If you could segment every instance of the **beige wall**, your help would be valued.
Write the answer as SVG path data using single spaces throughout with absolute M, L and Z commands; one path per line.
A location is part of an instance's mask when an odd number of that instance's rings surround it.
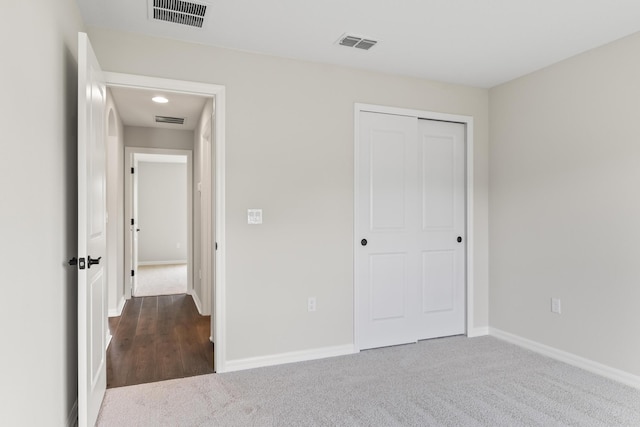
M 187 163 L 178 163 L 139 161 L 137 169 L 138 181 L 138 226 L 141 230 L 138 234 L 138 264 L 150 264 L 176 261 L 186 263 L 188 258 L 187 217 L 188 219 Z
M 65 262 L 77 253 L 77 159 L 77 33 L 83 26 L 74 0 L 29 0 L 0 2 L 0 15 L 5 18 L 0 26 L 0 51 L 3 57 L 0 69 L 0 115 L 2 119 L 2 154 L 0 158 L 0 193 L 2 198 L 0 212 L 0 283 L 3 292 L 0 321 L 3 327 L 0 373 L 0 422 L 4 425 L 34 425 L 61 426 L 66 424 L 77 395 L 77 272 Z
M 227 235 L 227 356 L 229 360 L 353 343 L 353 111 L 355 102 L 378 104 L 474 116 L 475 122 L 475 249 L 475 326 L 488 326 L 487 217 L 488 91 L 455 85 L 233 51 L 94 28 L 90 30 L 90 37 L 103 68 L 110 71 L 221 84 L 227 87 L 226 133 Z M 263 208 L 264 224 L 259 227 L 246 225 L 247 208 Z M 317 297 L 318 311 L 309 315 L 306 306 L 309 295 Z
M 570 59 L 490 90 L 491 139 L 490 256 L 490 320 L 491 326 L 638 375 L 640 371 L 640 265 L 638 261 L 640 236 L 640 199 L 638 189 L 640 181 L 640 55 L 640 33 Z M 563 312 L 560 316 L 550 313 L 550 297 L 561 297 Z
M 124 143 L 126 147 L 158 148 L 159 149 L 172 149 L 193 150 L 193 144 L 194 132 L 189 130 L 179 130 L 160 128 L 152 128 L 132 126 L 124 126 Z M 97 58 L 100 62 L 100 57 Z

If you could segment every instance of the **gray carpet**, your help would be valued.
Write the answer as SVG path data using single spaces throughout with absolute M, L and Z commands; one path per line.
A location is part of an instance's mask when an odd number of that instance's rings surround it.
M 150 265 L 138 266 L 137 274 L 137 278 L 134 296 L 138 297 L 179 294 L 187 293 L 187 264 L 172 264 L 168 265 Z
M 640 426 L 640 391 L 490 337 L 473 338 L 451 337 L 402 346 L 367 351 L 354 355 L 224 374 L 215 374 L 107 390 L 98 422 L 99 426 L 490 426 Z

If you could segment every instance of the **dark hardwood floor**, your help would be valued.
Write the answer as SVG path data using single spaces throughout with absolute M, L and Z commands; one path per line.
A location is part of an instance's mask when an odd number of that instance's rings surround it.
M 191 296 L 185 294 L 177 295 L 132 298 L 126 303 L 121 316 L 108 319 L 112 338 L 107 351 L 107 388 L 213 373 L 213 345 L 210 341 L 210 316 L 200 316 Z

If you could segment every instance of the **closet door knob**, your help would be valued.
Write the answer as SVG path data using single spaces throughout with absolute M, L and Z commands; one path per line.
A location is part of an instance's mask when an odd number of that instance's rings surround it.
M 367 239 L 362 239 L 361 241 L 361 245 L 364 246 L 366 246 L 368 242 Z

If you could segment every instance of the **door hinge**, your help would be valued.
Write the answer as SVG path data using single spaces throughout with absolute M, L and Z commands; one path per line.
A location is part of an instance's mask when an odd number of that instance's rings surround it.
M 134 224 L 134 220 L 135 219 L 131 218 L 131 223 L 132 227 Z
M 131 273 L 132 278 L 134 275 L 135 277 L 135 272 L 132 268 Z
M 134 167 L 131 167 L 131 174 L 134 174 Z

